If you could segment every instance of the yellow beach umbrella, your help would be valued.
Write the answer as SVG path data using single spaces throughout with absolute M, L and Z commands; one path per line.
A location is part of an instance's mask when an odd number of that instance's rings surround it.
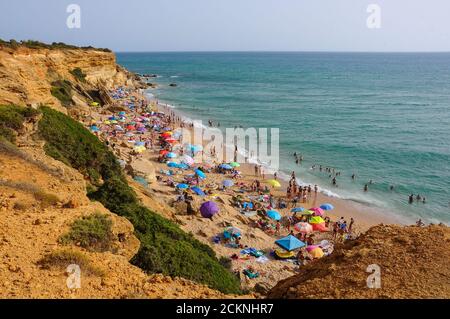
M 309 223 L 312 224 L 318 224 L 325 223 L 325 221 L 322 217 L 318 216 L 314 216 L 310 218 Z
M 278 181 L 274 179 L 269 179 L 271 180 L 267 180 L 267 183 L 273 187 L 277 187 L 277 188 L 281 187 L 281 185 Z
M 314 259 L 318 259 L 323 257 L 324 255 L 324 254 L 323 250 L 319 247 L 318 247 L 314 249 L 309 252 L 309 253 Z

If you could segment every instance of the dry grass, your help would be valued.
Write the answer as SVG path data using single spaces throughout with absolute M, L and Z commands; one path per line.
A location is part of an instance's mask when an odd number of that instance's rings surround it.
M 82 273 L 95 276 L 104 277 L 106 273 L 101 269 L 95 266 L 93 266 L 91 260 L 83 253 L 75 250 L 69 249 L 63 249 L 48 254 L 38 261 L 37 263 L 41 268 L 46 269 L 51 269 L 66 270 L 69 265 L 74 264 L 78 265 L 80 268 Z

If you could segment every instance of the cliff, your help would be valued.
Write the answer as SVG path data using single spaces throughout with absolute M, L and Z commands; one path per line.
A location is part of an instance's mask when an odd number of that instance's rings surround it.
M 145 85 L 134 75 L 117 65 L 114 53 L 103 50 L 76 48 L 53 48 L 49 46 L 32 48 L 22 45 L 12 47 L 0 42 L 0 104 L 33 105 L 47 105 L 67 114 L 67 106 L 55 93 L 55 88 L 61 87 L 61 82 L 65 81 L 69 89 L 68 105 L 84 109 L 87 102 L 98 100 L 107 104 L 105 91 L 113 86 L 122 85 Z
M 450 259 L 450 228 L 442 225 L 435 225 L 424 227 L 411 226 L 407 227 L 391 225 L 380 225 L 371 228 L 356 240 L 348 242 L 336 250 L 331 257 L 324 258 L 304 267 L 299 274 L 278 283 L 268 294 L 268 298 L 281 298 L 298 299 L 311 298 L 315 299 L 328 298 L 450 298 L 450 269 L 447 264 Z M 368 288 L 367 279 L 373 272 L 375 268 L 368 272 L 367 268 L 371 265 L 379 265 L 380 288 Z

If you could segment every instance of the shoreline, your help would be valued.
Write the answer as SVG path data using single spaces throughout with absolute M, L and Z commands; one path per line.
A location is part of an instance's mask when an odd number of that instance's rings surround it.
M 319 185 L 319 190 L 315 202 L 320 203 L 329 203 L 335 206 L 335 210 L 327 212 L 328 215 L 336 220 L 343 216 L 348 221 L 352 216 L 359 225 L 359 231 L 365 231 L 371 227 L 380 224 L 412 225 L 413 221 L 408 222 L 406 219 L 378 206 L 371 206 L 365 203 L 361 203 L 353 200 L 328 195 L 321 190 L 330 191 Z M 159 111 L 172 112 L 177 116 L 186 121 L 196 121 L 192 117 L 193 115 L 184 113 L 168 103 L 160 101 L 153 92 L 151 98 L 147 97 L 147 93 L 143 92 L 143 96 L 150 102 L 155 102 Z M 244 176 L 250 177 L 254 176 L 254 163 L 241 164 L 240 168 Z M 281 185 L 281 189 L 276 191 L 276 196 L 285 196 L 285 191 L 288 185 L 288 180 L 279 177 L 278 180 Z M 281 172 L 285 175 L 289 174 L 281 170 L 277 172 Z M 315 185 L 304 182 L 305 185 Z M 272 173 L 266 175 L 271 177 Z M 297 176 L 297 181 L 300 179 Z M 312 202 L 311 207 L 314 206 Z

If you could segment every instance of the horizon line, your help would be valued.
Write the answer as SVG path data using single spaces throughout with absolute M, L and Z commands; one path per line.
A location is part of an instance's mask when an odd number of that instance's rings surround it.
M 333 50 L 328 51 L 324 50 L 135 50 L 126 51 L 122 50 L 111 50 L 115 53 L 382 53 L 405 54 L 428 53 L 450 53 L 450 51 L 362 51 L 364 50 L 359 51 Z

